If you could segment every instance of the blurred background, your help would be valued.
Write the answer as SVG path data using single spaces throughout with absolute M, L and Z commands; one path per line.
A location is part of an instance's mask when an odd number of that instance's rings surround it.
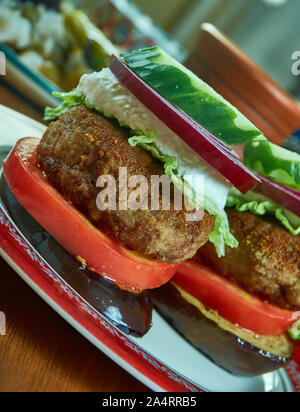
M 212 23 L 225 33 L 235 42 L 255 61 L 259 64 L 286 89 L 300 100 L 300 77 L 293 76 L 291 71 L 292 61 L 291 57 L 293 52 L 300 49 L 300 0 L 294 0 L 133 0 L 143 11 L 152 17 L 154 22 L 165 30 L 187 50 L 192 51 L 196 44 L 202 22 L 208 22 Z

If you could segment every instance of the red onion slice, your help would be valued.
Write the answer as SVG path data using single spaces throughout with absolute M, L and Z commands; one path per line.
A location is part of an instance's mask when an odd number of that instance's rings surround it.
M 281 206 L 285 209 L 291 212 L 300 217 L 300 192 L 287 186 L 278 183 L 263 176 L 259 176 L 262 182 L 262 183 L 258 185 L 255 189 L 255 191 L 267 197 L 274 202 Z
M 255 187 L 260 181 L 259 177 L 251 171 L 239 161 L 237 157 L 227 146 L 208 131 L 193 120 L 182 111 L 177 108 L 148 85 L 139 77 L 121 60 L 114 56 L 112 56 L 110 68 L 119 81 L 146 107 L 171 130 L 178 136 L 191 148 L 200 156 L 202 160 L 215 170 L 231 184 L 244 194 Z

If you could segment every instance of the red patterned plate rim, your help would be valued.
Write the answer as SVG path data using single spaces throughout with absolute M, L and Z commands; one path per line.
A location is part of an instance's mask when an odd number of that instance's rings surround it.
M 19 273 L 37 292 L 39 290 L 48 297 L 42 296 L 56 311 L 59 306 L 59 313 L 80 332 L 85 331 L 84 335 L 93 343 L 97 342 L 103 352 L 117 362 L 126 370 L 152 389 L 156 391 L 177 392 L 204 392 L 209 390 L 199 386 L 170 368 L 140 347 L 111 323 L 91 306 L 60 277 L 51 267 L 35 250 L 23 236 L 13 223 L 4 208 L 0 205 L 0 246 L 5 258 L 11 260 L 20 270 L 23 274 Z M 286 370 L 296 392 L 300 392 L 300 373 L 299 352 Z
M 54 303 L 69 317 L 73 320 L 73 325 L 80 332 L 81 328 L 88 332 L 92 341 L 95 339 L 107 348 L 106 355 L 122 360 L 122 365 L 128 372 L 132 373 L 131 367 L 138 372 L 147 386 L 156 391 L 179 392 L 204 392 L 205 390 L 179 374 L 170 368 L 140 347 L 92 307 L 57 274 L 46 261 L 42 258 L 22 235 L 12 222 L 3 207 L 0 204 L 0 246 L 3 251 L 4 258 L 8 258 L 16 264 L 31 282 L 47 295 L 49 304 Z

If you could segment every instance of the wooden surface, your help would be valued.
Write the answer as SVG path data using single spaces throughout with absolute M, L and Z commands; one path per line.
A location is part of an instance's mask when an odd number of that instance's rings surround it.
M 111 392 L 115 391 L 126 392 L 140 392 L 147 391 L 146 387 L 141 384 L 115 364 L 87 341 L 61 318 L 29 288 L 0 257 L 0 310 L 6 314 L 7 320 L 7 336 L 0 336 L 0 392 L 22 391 L 39 392 L 69 391 L 76 392 Z M 0 103 L 19 111 L 39 121 L 42 121 L 42 114 L 22 98 L 0 83 Z

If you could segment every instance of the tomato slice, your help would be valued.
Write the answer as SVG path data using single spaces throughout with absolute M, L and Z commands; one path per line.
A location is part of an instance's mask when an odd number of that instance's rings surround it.
M 221 277 L 211 269 L 194 262 L 188 262 L 180 267 L 172 282 L 200 301 L 206 306 L 217 311 L 222 317 L 244 329 L 260 335 L 266 335 L 277 336 L 287 331 L 300 317 L 300 313 L 296 313 L 286 310 L 278 308 L 259 299 L 247 293 L 227 280 Z
M 169 265 L 164 263 L 150 261 L 125 248 L 117 241 L 106 236 L 98 229 L 81 213 L 75 207 L 68 203 L 56 189 L 51 186 L 41 171 L 36 165 L 36 149 L 40 139 L 33 138 L 25 138 L 19 140 L 3 166 L 4 174 L 11 189 L 16 198 L 31 215 L 72 255 L 84 259 L 88 268 L 114 281 L 120 286 L 131 291 L 139 291 L 158 287 L 168 282 L 173 276 L 179 265 Z

